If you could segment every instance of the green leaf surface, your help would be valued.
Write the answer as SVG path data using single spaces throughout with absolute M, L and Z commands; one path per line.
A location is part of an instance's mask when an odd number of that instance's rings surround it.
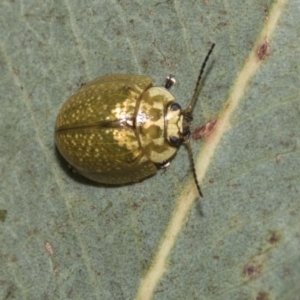
M 15 1 L 1 0 L 0 5 L 0 183 L 0 299 L 238 299 L 299 299 L 300 289 L 300 103 L 299 99 L 300 37 L 300 8 L 298 0 L 224 1 L 136 1 L 36 1 Z M 156 175 L 138 184 L 119 187 L 104 187 L 72 173 L 55 148 L 54 137 L 54 122 L 62 103 L 84 83 L 99 76 L 112 73 L 131 73 L 151 76 L 159 87 L 169 73 L 174 74 L 178 82 L 172 92 L 184 108 L 192 94 L 201 63 L 213 41 L 217 44 L 207 67 L 197 105 L 194 110 L 194 128 L 215 118 L 219 121 L 209 137 L 191 142 L 204 197 L 199 203 L 191 173 L 187 150 L 182 145 L 167 172 L 159 171 Z

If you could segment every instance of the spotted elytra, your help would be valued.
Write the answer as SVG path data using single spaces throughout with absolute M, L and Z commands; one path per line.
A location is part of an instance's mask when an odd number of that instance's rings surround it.
M 64 103 L 57 117 L 55 128 L 55 139 L 57 147 L 62 155 L 77 172 L 90 179 L 100 183 L 116 185 L 126 184 L 140 181 L 155 174 L 158 168 L 169 166 L 169 161 L 177 151 L 179 146 L 182 142 L 186 144 L 191 162 L 192 169 L 196 185 L 200 196 L 202 195 L 195 169 L 190 143 L 190 123 L 192 119 L 192 111 L 198 96 L 201 78 L 206 64 L 215 44 L 212 44 L 200 70 L 192 97 L 188 106 L 184 109 L 176 102 L 174 97 L 169 91 L 176 79 L 170 75 L 167 79 L 164 87 L 153 87 L 151 78 L 146 76 L 123 74 L 113 74 L 97 78 L 84 85 Z

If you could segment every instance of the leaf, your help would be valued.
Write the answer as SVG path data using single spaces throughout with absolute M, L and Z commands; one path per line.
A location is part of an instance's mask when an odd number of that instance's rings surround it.
M 299 77 L 299 6 L 297 1 L 220 2 L 204 1 L 115 1 L 20 2 L 3 0 L 0 4 L 0 95 L 1 99 L 0 122 L 0 180 L 1 184 L 0 203 L 1 218 L 0 253 L 0 299 L 266 299 L 297 299 L 299 294 L 300 269 L 299 258 L 299 208 L 299 142 L 300 130 Z M 192 177 L 186 149 L 182 145 L 167 172 L 161 172 L 139 184 L 119 187 L 103 187 L 72 173 L 55 148 L 53 136 L 55 118 L 63 102 L 84 83 L 98 76 L 113 73 L 134 73 L 152 76 L 156 85 L 163 85 L 166 74 L 175 74 L 178 83 L 172 91 L 183 108 L 191 97 L 201 63 L 213 41 L 217 44 L 207 66 L 198 102 L 194 110 L 194 128 L 214 119 L 219 119 L 209 137 L 191 142 L 204 196 L 200 203 Z

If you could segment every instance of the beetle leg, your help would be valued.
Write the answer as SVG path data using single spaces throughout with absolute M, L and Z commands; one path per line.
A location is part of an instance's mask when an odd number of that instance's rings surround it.
M 166 171 L 169 167 L 170 166 L 170 162 L 167 160 L 160 163 L 160 167 L 165 173 Z
M 166 77 L 166 78 L 165 86 L 164 86 L 168 91 L 176 82 L 175 76 L 174 76 L 170 74 L 170 75 Z

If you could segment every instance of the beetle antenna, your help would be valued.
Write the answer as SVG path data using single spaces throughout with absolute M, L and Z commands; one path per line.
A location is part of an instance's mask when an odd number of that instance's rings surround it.
M 195 168 L 195 164 L 194 162 L 193 155 L 190 143 L 190 139 L 189 136 L 186 136 L 184 139 L 185 142 L 187 146 L 189 157 L 192 169 L 194 180 L 196 184 L 198 192 L 201 197 L 203 197 L 203 195 L 200 186 L 197 176 Z
M 215 46 L 215 43 L 213 43 L 202 64 L 199 75 L 198 76 L 196 84 L 193 95 L 191 99 L 190 103 L 185 110 L 187 113 L 191 112 L 197 99 L 199 92 L 199 88 L 201 79 L 207 62 Z

